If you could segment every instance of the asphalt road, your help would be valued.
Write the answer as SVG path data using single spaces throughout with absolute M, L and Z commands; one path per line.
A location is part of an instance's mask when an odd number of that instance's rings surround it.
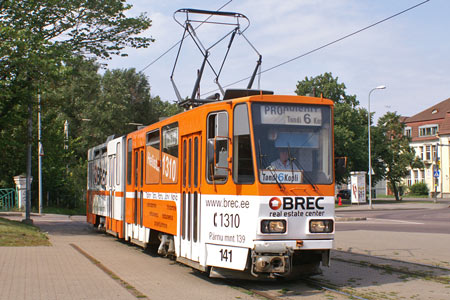
M 336 224 L 336 231 L 364 230 L 385 231 L 406 232 L 429 233 L 437 233 L 450 234 L 450 207 L 442 209 L 418 209 L 373 211 L 340 211 L 336 212 L 337 217 L 346 218 L 366 218 L 366 220 L 358 221 L 338 221 Z
M 44 215 L 34 217 L 35 224 L 48 233 L 53 247 L 36 247 L 0 248 L 0 264 L 6 271 L 0 274 L 0 299 L 136 299 L 129 291 L 130 287 L 140 292 L 147 299 L 157 300 L 178 299 L 243 299 L 252 300 L 265 299 L 288 299 L 293 300 L 346 299 L 350 297 L 313 286 L 303 280 L 263 282 L 231 281 L 209 278 L 204 274 L 166 258 L 161 258 L 132 245 L 121 242 L 109 235 L 99 233 L 85 222 L 85 217 L 75 216 Z M 447 270 L 427 271 L 426 277 L 399 273 L 394 270 L 424 268 L 420 265 L 414 266 L 415 261 L 431 265 L 435 262 L 444 267 L 443 261 L 448 261 L 448 239 L 444 238 L 449 232 L 450 208 L 435 209 L 387 210 L 369 211 L 336 211 L 339 217 L 367 217 L 366 221 L 338 222 L 336 240 L 337 251 L 333 251 L 331 268 L 323 268 L 323 274 L 311 278 L 319 283 L 359 297 L 363 299 L 450 299 Z M 406 230 L 418 232 L 442 232 L 447 234 L 402 233 Z M 86 256 L 75 249 L 80 249 L 91 257 L 93 261 Z M 10 218 L 22 219 L 21 215 Z M 447 276 L 440 279 L 436 276 Z M 108 272 L 102 271 L 103 266 Z M 122 281 L 127 284 L 117 284 Z

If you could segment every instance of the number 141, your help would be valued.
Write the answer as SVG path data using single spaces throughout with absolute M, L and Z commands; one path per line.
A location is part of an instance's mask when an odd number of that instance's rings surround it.
M 225 261 L 228 262 L 228 259 L 231 264 L 232 260 L 232 250 L 225 249 L 221 249 L 220 252 L 221 257 L 221 261 Z

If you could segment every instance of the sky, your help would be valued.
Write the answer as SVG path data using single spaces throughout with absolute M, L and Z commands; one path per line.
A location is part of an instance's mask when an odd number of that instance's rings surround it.
M 347 87 L 346 94 L 356 95 L 361 107 L 367 108 L 370 89 L 385 84 L 386 89 L 373 91 L 370 97 L 370 106 L 376 120 L 387 112 L 396 112 L 403 116 L 412 116 L 450 97 L 450 19 L 448 15 L 450 8 L 450 0 L 431 0 L 418 7 L 334 44 L 262 74 L 253 87 L 272 90 L 277 94 L 295 95 L 296 83 L 307 77 L 312 77 L 329 72 Z M 242 12 L 251 22 L 244 35 L 262 56 L 262 67 L 263 71 L 400 12 L 424 1 L 422 0 L 292 0 L 288 1 L 268 0 L 225 0 L 193 1 L 127 0 L 134 7 L 126 13 L 129 17 L 145 13 L 152 21 L 152 26 L 141 35 L 156 39 L 147 49 L 126 49 L 127 57 L 115 57 L 111 60 L 102 62 L 108 64 L 107 69 L 134 68 L 147 76 L 151 87 L 151 94 L 167 101 L 175 101 L 176 97 L 170 78 L 178 48 L 174 48 L 160 59 L 154 62 L 160 56 L 180 40 L 184 29 L 173 20 L 173 13 L 180 8 L 192 8 L 208 10 L 216 10 L 226 4 L 222 11 Z M 242 36 L 238 36 L 235 40 L 220 78 L 220 83 L 224 86 L 250 76 L 258 58 L 256 52 L 247 44 Z M 190 39 L 186 38 L 173 76 L 182 97 L 190 96 L 202 61 L 200 53 Z M 217 38 L 231 30 L 231 26 L 224 26 L 203 24 L 196 32 L 206 48 L 213 44 Z M 212 71 L 206 70 L 200 88 L 202 99 L 217 90 Z M 227 40 L 212 48 L 210 58 L 218 70 Z M 229 87 L 232 88 L 246 88 L 247 81 Z M 179 13 L 179 20 L 184 21 L 184 15 Z

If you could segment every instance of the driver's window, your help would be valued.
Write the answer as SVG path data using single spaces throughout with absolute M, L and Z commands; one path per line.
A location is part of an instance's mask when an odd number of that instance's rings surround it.
M 207 178 L 209 182 L 220 183 L 226 182 L 228 177 L 228 116 L 227 112 L 215 112 L 208 115 L 207 122 L 208 129 L 207 136 L 208 134 L 207 145 L 208 150 L 207 153 Z
M 243 184 L 250 184 L 254 182 L 254 175 L 252 153 L 248 112 L 246 103 L 235 105 L 233 120 L 233 170 L 233 178 L 235 183 Z

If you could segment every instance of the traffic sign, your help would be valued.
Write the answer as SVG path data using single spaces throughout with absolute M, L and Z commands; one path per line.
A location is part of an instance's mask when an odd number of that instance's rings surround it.
M 434 175 L 432 175 L 436 178 L 440 177 L 440 172 L 441 171 L 438 170 L 434 171 Z

